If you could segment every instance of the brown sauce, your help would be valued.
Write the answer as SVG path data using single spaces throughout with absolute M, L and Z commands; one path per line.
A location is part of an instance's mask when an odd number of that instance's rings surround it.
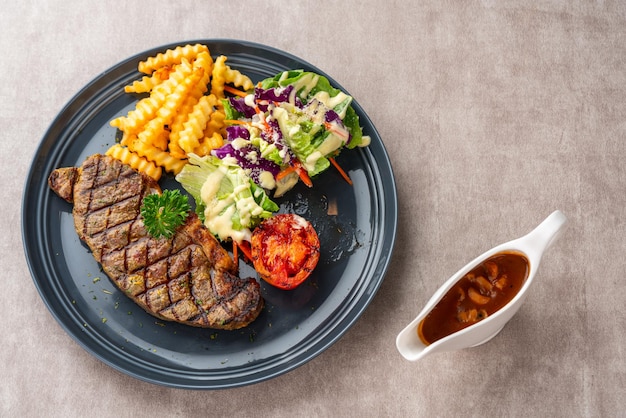
M 526 257 L 520 253 L 514 252 L 501 252 L 484 261 L 461 278 L 444 296 L 425 318 L 420 323 L 418 327 L 418 335 L 424 344 L 428 345 L 453 333 L 470 326 L 478 322 L 499 310 L 511 300 L 519 291 L 528 275 L 529 269 L 529 263 Z

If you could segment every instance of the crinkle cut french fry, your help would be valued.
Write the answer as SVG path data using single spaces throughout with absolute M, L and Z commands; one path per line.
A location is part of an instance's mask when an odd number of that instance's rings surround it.
M 253 89 L 254 85 L 251 79 L 247 76 L 243 75 L 240 71 L 230 68 L 230 66 L 226 66 L 225 74 L 225 83 L 229 83 L 246 91 Z
M 194 68 L 203 68 L 205 72 L 201 80 L 200 85 L 204 88 L 203 95 L 207 90 L 207 86 L 210 80 L 213 71 L 214 63 L 213 59 L 208 51 L 201 51 L 196 57 L 193 61 Z
M 122 132 L 122 137 L 120 141 L 120 145 L 124 146 L 128 146 L 128 144 L 132 142 L 136 137 L 137 136 L 133 134 L 129 134 L 123 131 Z
M 188 119 L 184 124 L 184 128 L 180 133 L 178 141 L 179 146 L 187 153 L 191 153 L 195 148 L 199 146 L 200 142 L 204 135 L 204 130 L 214 109 L 211 98 L 215 96 L 209 95 L 211 96 L 202 96 L 189 114 Z
M 155 117 L 158 111 L 164 104 L 169 94 L 171 94 L 181 82 L 192 73 L 193 68 L 189 62 L 185 60 L 176 69 L 167 80 L 157 86 L 151 91 L 150 96 L 139 101 L 134 110 L 131 110 L 126 117 L 120 117 L 113 120 L 110 124 L 128 133 L 139 133 L 146 123 Z
M 130 166 L 134 169 L 147 175 L 157 181 L 159 180 L 162 174 L 162 170 L 161 167 L 157 167 L 153 162 L 146 159 L 131 151 L 126 147 L 119 144 L 115 144 L 108 149 L 105 154 L 120 161 L 121 162 Z
M 151 76 L 145 76 L 140 80 L 135 81 L 130 85 L 124 86 L 124 91 L 127 93 L 146 93 L 151 91 L 155 87 L 161 83 L 169 78 L 169 75 L 172 70 L 168 65 L 167 67 L 162 67 L 153 72 Z
M 152 145 L 141 141 L 142 140 L 136 139 L 128 148 L 140 156 L 145 158 L 162 168 L 171 173 L 178 174 L 186 163 L 185 161 L 174 158 L 170 153 L 163 151 Z
M 184 46 L 180 46 L 173 49 L 167 49 L 164 53 L 160 53 L 153 57 L 149 57 L 145 61 L 141 61 L 138 65 L 138 71 L 149 75 L 155 70 L 161 67 L 166 66 L 178 65 L 186 59 L 190 61 L 203 51 L 209 52 L 208 46 L 201 44 L 197 44 L 191 45 L 189 44 Z
M 143 167 L 152 177 L 160 178 L 162 169 L 177 174 L 186 163 L 188 153 L 194 152 L 199 155 L 206 155 L 223 145 L 226 129 L 224 109 L 220 99 L 224 98 L 224 86 L 228 83 L 244 90 L 250 90 L 255 87 L 248 77 L 226 65 L 227 57 L 223 55 L 213 60 L 207 45 L 190 44 L 165 51 L 138 63 L 138 70 L 148 75 L 124 88 L 127 93 L 148 93 L 149 96 L 138 101 L 134 109 L 127 114 L 110 121 L 111 125 L 121 130 L 123 134 L 120 144 L 111 148 L 108 152 L 118 156 L 122 161 Z
M 184 79 L 179 83 L 168 97 L 166 101 L 161 108 L 157 111 L 157 115 L 165 120 L 166 124 L 171 124 L 175 116 L 185 101 L 186 98 L 201 79 L 204 73 L 204 68 L 196 68 L 192 74 Z
M 170 152 L 175 158 L 182 159 L 188 158 L 185 152 L 179 145 L 180 132 L 184 129 L 184 124 L 188 119 L 189 114 L 198 101 L 208 90 L 207 84 L 210 78 L 213 66 L 213 60 L 208 52 L 201 52 L 196 58 L 193 63 L 194 68 L 204 69 L 204 73 L 199 81 L 191 90 L 172 121 L 170 126 L 170 130 L 168 148 Z
M 139 134 L 141 141 L 148 143 L 153 143 L 158 139 L 162 138 L 166 126 L 171 124 L 174 118 L 179 112 L 181 107 L 192 90 L 196 89 L 197 86 L 203 86 L 202 81 L 204 78 L 205 69 L 201 67 L 197 68 L 194 67 L 193 74 L 183 78 L 181 82 L 173 87 L 173 91 L 168 95 L 162 105 L 156 111 L 156 118 L 151 120 L 144 125 L 143 129 Z M 167 143 L 164 148 L 161 142 L 157 147 L 163 150 L 167 149 Z M 206 90 L 206 87 L 199 89 Z
M 226 136 L 225 113 L 221 101 L 216 99 L 213 105 L 215 110 L 210 114 L 209 119 L 205 128 L 205 136 L 211 137 L 214 133 L 218 133 L 222 136 Z M 210 97 L 216 97 L 211 95 Z
M 169 131 L 166 129 L 162 129 L 161 132 L 157 137 L 153 138 L 152 143 L 154 146 L 162 151 L 167 151 L 169 139 Z
M 165 125 L 162 118 L 158 117 L 153 119 L 147 123 L 142 131 L 136 136 L 136 140 L 131 142 L 128 146 L 132 148 L 136 147 L 135 142 L 140 142 L 147 145 L 156 147 L 163 150 L 160 145 L 161 145 L 160 139 L 169 135 L 165 129 Z
M 224 98 L 224 87 L 226 80 L 226 64 L 225 64 L 227 57 L 223 55 L 219 55 L 214 62 L 211 80 L 211 94 L 218 98 Z
M 218 133 L 214 133 L 212 136 L 208 137 L 205 136 L 200 142 L 198 146 L 192 152 L 201 157 L 208 155 L 214 149 L 220 148 L 224 144 L 223 137 Z
M 186 154 L 179 144 L 180 132 L 184 130 L 184 124 L 188 119 L 189 114 L 202 95 L 201 90 L 194 90 L 187 98 L 185 102 L 181 107 L 180 112 L 175 117 L 170 127 L 168 147 L 169 150 L 172 155 L 177 158 L 182 159 L 186 158 Z

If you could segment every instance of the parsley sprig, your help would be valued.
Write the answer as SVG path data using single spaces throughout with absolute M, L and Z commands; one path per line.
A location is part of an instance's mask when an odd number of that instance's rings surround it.
M 152 194 L 145 197 L 140 210 L 146 228 L 149 234 L 156 238 L 164 237 L 169 238 L 173 235 L 177 227 L 184 223 L 189 213 L 190 208 L 187 197 L 181 194 L 178 189 L 171 190 L 167 189 L 161 194 Z

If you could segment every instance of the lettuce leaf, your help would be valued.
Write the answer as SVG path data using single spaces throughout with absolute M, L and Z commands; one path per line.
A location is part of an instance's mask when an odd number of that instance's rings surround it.
M 189 161 L 175 178 L 196 201 L 196 207 L 203 211 L 205 226 L 222 241 L 231 239 L 237 242 L 249 241 L 251 236 L 251 230 L 263 220 L 270 217 L 279 210 L 278 205 L 269 198 L 263 189 L 255 184 L 235 161 L 230 162 L 226 159 L 222 159 L 212 156 L 199 157 L 194 154 L 189 154 Z
M 340 89 L 333 88 L 326 77 L 312 72 L 308 72 L 301 70 L 291 70 L 279 73 L 274 77 L 265 79 L 261 83 L 262 88 L 266 89 L 278 87 L 285 87 L 292 84 L 296 90 L 298 96 L 305 104 L 311 98 L 320 92 L 326 92 L 331 98 L 343 93 Z M 340 115 L 345 115 L 342 119 L 344 124 L 349 131 L 351 136 L 350 141 L 345 145 L 351 149 L 363 144 L 363 136 L 357 113 L 351 105 L 352 97 L 346 95 L 350 100 L 343 100 L 331 108 Z
M 316 141 L 314 136 L 310 132 L 311 127 L 309 121 L 302 126 L 298 123 L 297 116 L 299 115 L 287 111 L 283 109 L 275 109 L 273 115 L 276 119 L 285 140 L 293 153 L 303 165 L 310 176 L 315 176 L 330 166 L 330 162 L 322 155 L 316 152 L 320 140 Z

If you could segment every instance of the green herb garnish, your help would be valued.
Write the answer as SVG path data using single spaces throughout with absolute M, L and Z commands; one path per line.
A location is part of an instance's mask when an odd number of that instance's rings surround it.
M 162 194 L 152 194 L 145 197 L 142 204 L 141 211 L 141 215 L 148 233 L 156 238 L 164 237 L 169 238 L 173 235 L 177 227 L 184 223 L 189 213 L 190 208 L 187 197 L 181 194 L 179 190 L 164 190 Z

